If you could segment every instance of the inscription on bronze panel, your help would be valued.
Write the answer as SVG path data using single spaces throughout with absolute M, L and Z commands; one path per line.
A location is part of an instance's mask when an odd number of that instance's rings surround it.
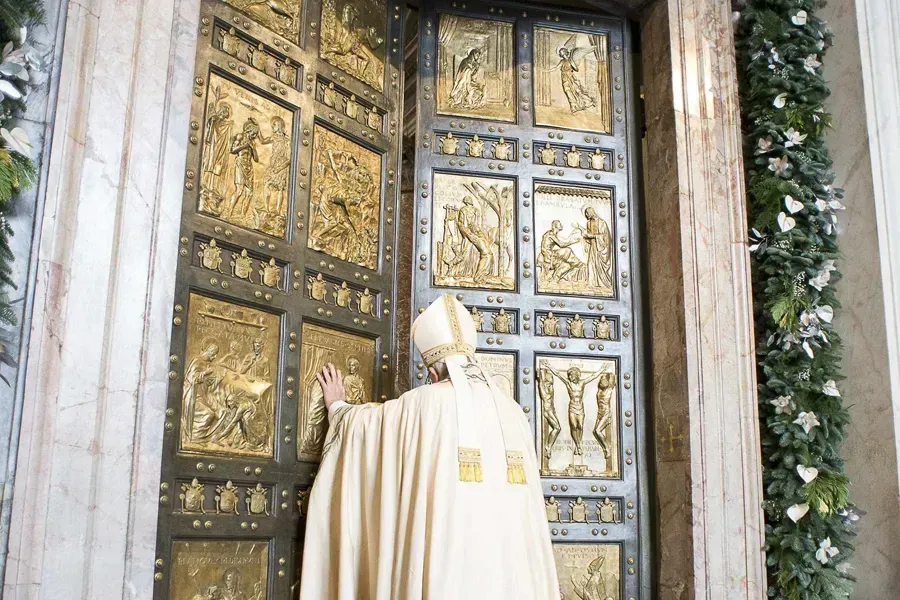
M 202 156 L 199 210 L 233 224 L 278 237 L 285 236 L 292 148 L 293 113 L 282 106 L 242 86 L 213 73 L 210 77 Z
M 516 252 L 513 226 L 515 222 L 514 185 L 510 180 L 482 176 L 478 177 L 437 172 L 434 176 L 432 209 L 433 219 L 432 250 L 432 266 L 435 286 L 511 290 L 515 288 L 514 270 Z
M 515 121 L 516 109 L 516 95 L 513 50 L 513 25 L 508 22 L 471 18 L 441 13 L 439 22 L 437 94 L 437 112 L 441 114 L 505 121 Z
M 613 240 L 613 210 L 610 190 L 605 189 L 545 184 L 535 185 L 535 227 L 538 235 L 536 252 L 538 272 L 538 293 L 567 294 L 606 297 L 614 297 L 614 263 Z
M 516 359 L 515 354 L 510 353 L 488 352 L 476 352 L 475 356 L 477 361 L 491 377 L 494 383 L 510 397 L 515 399 L 516 364 Z
M 275 382 L 277 378 L 280 319 L 277 315 L 191 293 L 189 305 L 185 369 L 182 398 L 181 449 L 188 452 L 224 454 L 251 457 L 269 458 L 273 456 Z
M 606 34 L 590 34 L 540 26 L 534 28 L 534 112 L 536 125 L 608 133 L 612 132 L 608 55 L 608 40 Z
M 380 92 L 384 91 L 385 61 L 386 9 L 384 0 L 322 0 L 320 55 L 322 59 Z
M 567 358 L 555 356 L 538 356 L 536 367 L 540 418 L 539 433 L 542 476 L 615 478 L 619 476 L 618 374 L 616 362 L 612 360 Z
M 314 131 L 313 174 L 311 187 L 309 248 L 370 269 L 377 268 L 380 222 L 381 156 L 353 141 L 322 126 L 317 124 Z
M 226 3 L 249 15 L 260 24 L 299 45 L 299 35 L 302 24 L 302 4 L 300 0 L 222 0 Z
M 614 544 L 576 544 L 553 544 L 554 553 L 560 587 L 560 600 L 621 600 L 620 580 L 621 576 L 621 546 Z
M 302 394 L 298 409 L 298 457 L 304 461 L 316 461 L 320 459 L 327 426 L 327 412 L 324 405 L 322 389 L 316 378 L 316 373 L 329 361 L 343 372 L 346 401 L 352 404 L 361 404 L 373 401 L 376 397 L 374 390 L 375 340 L 309 323 L 302 325 L 300 368 Z
M 269 543 L 264 541 L 208 541 L 182 540 L 173 542 L 169 599 L 174 600 L 266 600 L 268 596 L 268 569 Z

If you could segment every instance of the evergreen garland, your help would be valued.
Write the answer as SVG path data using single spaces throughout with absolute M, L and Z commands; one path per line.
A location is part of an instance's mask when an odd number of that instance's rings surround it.
M 823 137 L 832 119 L 823 106 L 830 92 L 822 74 L 821 57 L 832 42 L 832 32 L 815 12 L 825 4 L 820 0 L 748 0 L 737 21 L 736 42 L 745 143 L 744 151 L 751 239 L 752 272 L 757 348 L 769 597 L 780 600 L 841 600 L 849 597 L 853 579 L 849 572 L 854 522 L 860 517 L 849 503 L 849 483 L 838 451 L 850 419 L 836 384 L 840 379 L 841 341 L 831 325 L 838 302 L 833 285 L 841 278 L 834 261 L 840 256 L 835 229 L 843 191 L 832 186 L 835 177 Z

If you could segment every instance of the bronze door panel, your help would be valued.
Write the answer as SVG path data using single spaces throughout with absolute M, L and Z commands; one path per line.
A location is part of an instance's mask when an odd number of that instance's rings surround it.
M 648 526 L 640 333 L 640 299 L 634 274 L 640 266 L 636 164 L 640 154 L 635 93 L 631 86 L 630 24 L 621 18 L 541 7 L 528 3 L 440 0 L 423 4 L 419 26 L 415 200 L 413 306 L 419 311 L 442 294 L 451 292 L 468 307 L 479 328 L 478 359 L 500 384 L 511 378 L 512 393 L 532 424 L 564 598 L 649 599 Z M 410 381 L 425 382 L 424 363 L 414 363 Z
M 160 488 L 155 600 L 233 597 L 262 600 L 296 597 L 306 502 L 321 451 L 321 393 L 310 374 L 325 360 L 337 361 L 347 372 L 355 401 L 382 401 L 392 393 L 397 188 L 403 10 L 374 0 L 301 1 L 202 0 L 187 146 L 179 259 L 177 270 Z M 320 54 L 320 36 L 327 39 L 328 51 Z

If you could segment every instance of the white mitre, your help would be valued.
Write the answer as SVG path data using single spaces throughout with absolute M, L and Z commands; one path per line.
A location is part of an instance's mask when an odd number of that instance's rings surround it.
M 486 382 L 496 403 L 501 397 L 491 377 L 473 360 L 477 343 L 477 329 L 468 309 L 451 294 L 445 294 L 436 300 L 414 320 L 410 334 L 425 364 L 430 367 L 443 358 L 455 390 L 458 427 L 459 477 L 461 481 L 482 482 L 481 452 L 474 425 L 473 396 L 466 373 L 463 369 L 480 371 L 480 378 Z M 512 451 L 506 448 L 508 479 L 510 483 L 525 484 L 524 460 L 522 451 Z M 500 418 L 501 430 L 503 424 Z

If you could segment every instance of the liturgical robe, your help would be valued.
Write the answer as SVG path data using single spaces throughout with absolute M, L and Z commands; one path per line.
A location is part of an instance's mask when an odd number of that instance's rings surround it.
M 333 411 L 320 467 L 310 499 L 302 569 L 300 600 L 558 600 L 559 593 L 532 434 L 520 406 L 501 392 L 494 402 L 498 386 L 487 386 L 482 371 L 476 367 L 464 370 L 471 395 L 471 423 L 482 454 L 480 482 L 460 481 L 457 399 L 451 380 L 420 387 L 382 405 L 342 406 Z M 522 449 L 526 484 L 508 482 L 507 448 Z

